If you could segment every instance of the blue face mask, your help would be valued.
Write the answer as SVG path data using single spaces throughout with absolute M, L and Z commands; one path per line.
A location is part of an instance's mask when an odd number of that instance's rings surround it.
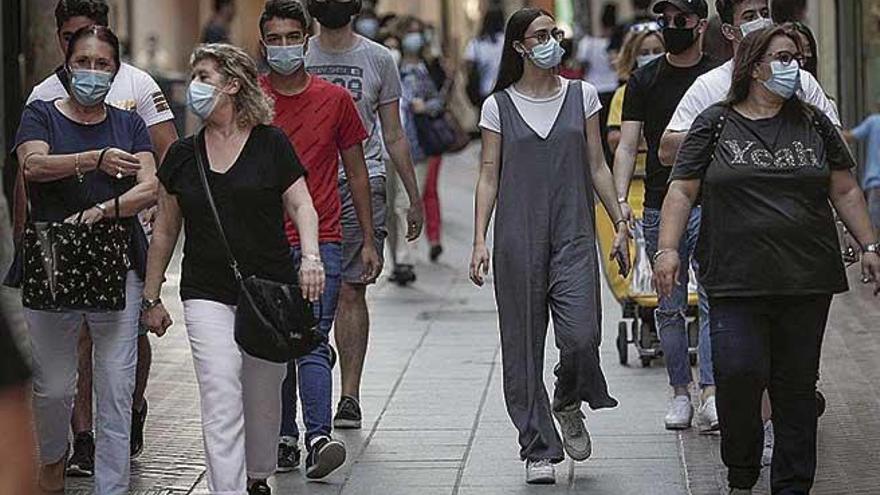
M 529 58 L 535 66 L 541 69 L 551 69 L 560 65 L 565 51 L 556 39 L 552 38 L 546 42 L 533 47 L 529 54 Z
M 409 33 L 405 35 L 401 42 L 403 51 L 408 54 L 419 54 L 424 47 L 425 43 L 424 39 L 421 33 L 413 32 L 415 33 Z
M 665 55 L 664 53 L 659 53 L 655 54 L 638 55 L 636 59 L 637 61 L 637 67 L 642 67 L 659 58 Z
M 204 120 L 211 114 L 215 107 L 218 99 L 217 89 L 215 86 L 197 81 L 192 81 L 189 86 L 187 94 L 187 104 L 190 110 L 201 119 Z
M 304 43 L 299 45 L 277 46 L 273 46 L 265 45 L 267 62 L 273 71 L 282 75 L 288 76 L 296 72 L 303 66 L 304 60 Z
M 786 100 L 791 98 L 800 88 L 800 66 L 795 60 L 787 65 L 782 64 L 779 60 L 775 60 L 770 63 L 772 74 L 769 80 L 763 82 L 764 86 L 770 91 Z
M 377 37 L 379 30 L 379 21 L 374 18 L 369 17 L 358 19 L 355 24 L 355 29 L 358 33 L 367 38 L 374 39 Z
M 113 77 L 112 73 L 101 71 L 81 69 L 75 69 L 70 71 L 71 75 L 71 89 L 72 95 L 79 104 L 89 107 L 94 106 L 103 102 L 109 92 Z

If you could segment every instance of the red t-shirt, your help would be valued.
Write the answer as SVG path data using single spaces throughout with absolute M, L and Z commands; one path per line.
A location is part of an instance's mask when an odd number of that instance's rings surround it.
M 338 153 L 363 142 L 368 136 L 349 92 L 342 88 L 316 77 L 311 77 L 307 88 L 298 95 L 289 96 L 278 93 L 271 86 L 267 77 L 263 76 L 260 81 L 264 89 L 275 101 L 275 116 L 273 124 L 281 128 L 289 138 L 301 162 L 307 171 L 307 185 L 319 218 L 319 242 L 338 242 L 342 240 L 340 220 L 341 204 L 338 192 Z M 289 218 L 286 223 L 286 232 L 291 245 L 299 245 L 299 234 Z

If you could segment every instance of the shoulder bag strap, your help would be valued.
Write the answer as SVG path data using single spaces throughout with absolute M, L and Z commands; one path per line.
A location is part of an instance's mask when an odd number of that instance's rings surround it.
M 210 207 L 212 211 L 212 215 L 219 233 L 222 244 L 227 256 L 229 265 L 232 269 L 236 279 L 240 282 L 243 280 L 239 267 L 226 237 L 218 211 L 211 192 L 207 177 L 205 160 L 202 155 L 203 131 L 199 131 L 194 136 L 194 152 L 200 179 L 207 199 Z

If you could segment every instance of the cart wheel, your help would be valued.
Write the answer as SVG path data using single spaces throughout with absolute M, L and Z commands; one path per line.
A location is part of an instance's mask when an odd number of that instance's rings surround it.
M 628 330 L 626 322 L 623 321 L 619 322 L 617 341 L 617 348 L 621 365 L 627 365 L 628 361 L 628 345 L 627 330 Z
M 644 356 L 642 357 L 641 358 L 641 363 L 643 368 L 647 368 L 651 366 L 652 360 L 652 358 L 648 356 Z
M 823 416 L 826 410 L 827 404 L 826 399 L 824 395 L 821 391 L 817 390 L 816 393 L 817 417 Z
M 689 358 L 690 366 L 692 367 L 697 365 L 698 359 L 697 355 L 695 354 L 689 354 Z

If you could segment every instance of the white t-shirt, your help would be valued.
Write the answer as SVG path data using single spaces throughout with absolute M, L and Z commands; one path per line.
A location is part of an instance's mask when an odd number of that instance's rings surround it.
M 504 38 L 503 34 L 499 34 L 494 42 L 490 37 L 481 37 L 473 39 L 467 44 L 464 55 L 464 60 L 475 64 L 480 77 L 480 87 L 481 95 L 485 97 L 491 94 L 494 88 L 499 72 L 504 43 Z
M 678 105 L 674 114 L 665 130 L 672 132 L 685 132 L 689 130 L 697 116 L 711 106 L 724 100 L 727 96 L 730 89 L 734 64 L 732 60 L 702 75 L 692 84 Z M 799 93 L 800 98 L 825 113 L 838 128 L 841 124 L 835 104 L 829 100 L 816 79 L 807 71 L 801 70 L 801 89 Z
M 510 96 L 516 108 L 529 127 L 544 140 L 548 137 L 561 111 L 570 85 L 567 80 L 560 78 L 562 87 L 558 93 L 548 98 L 534 98 L 526 96 L 519 92 L 512 86 L 505 90 Z M 499 106 L 496 100 L 496 95 L 491 95 L 483 104 L 479 126 L 484 129 L 501 134 L 502 130 Z M 585 82 L 580 82 L 583 95 L 584 112 L 587 120 L 602 108 L 596 88 L 592 84 Z
M 170 120 L 174 118 L 168 102 L 158 85 L 148 73 L 123 62 L 114 80 L 105 101 L 112 106 L 128 111 L 135 110 L 144 121 L 148 127 Z M 36 100 L 43 101 L 50 101 L 68 96 L 67 92 L 57 74 L 53 73 L 34 88 L 27 100 L 27 104 Z
M 596 37 L 586 36 L 579 41 L 576 59 L 582 63 L 586 64 L 586 75 L 585 80 L 593 84 L 599 93 L 610 93 L 615 91 L 619 85 L 618 76 L 612 65 L 608 52 L 608 48 L 610 43 L 610 39 Z

